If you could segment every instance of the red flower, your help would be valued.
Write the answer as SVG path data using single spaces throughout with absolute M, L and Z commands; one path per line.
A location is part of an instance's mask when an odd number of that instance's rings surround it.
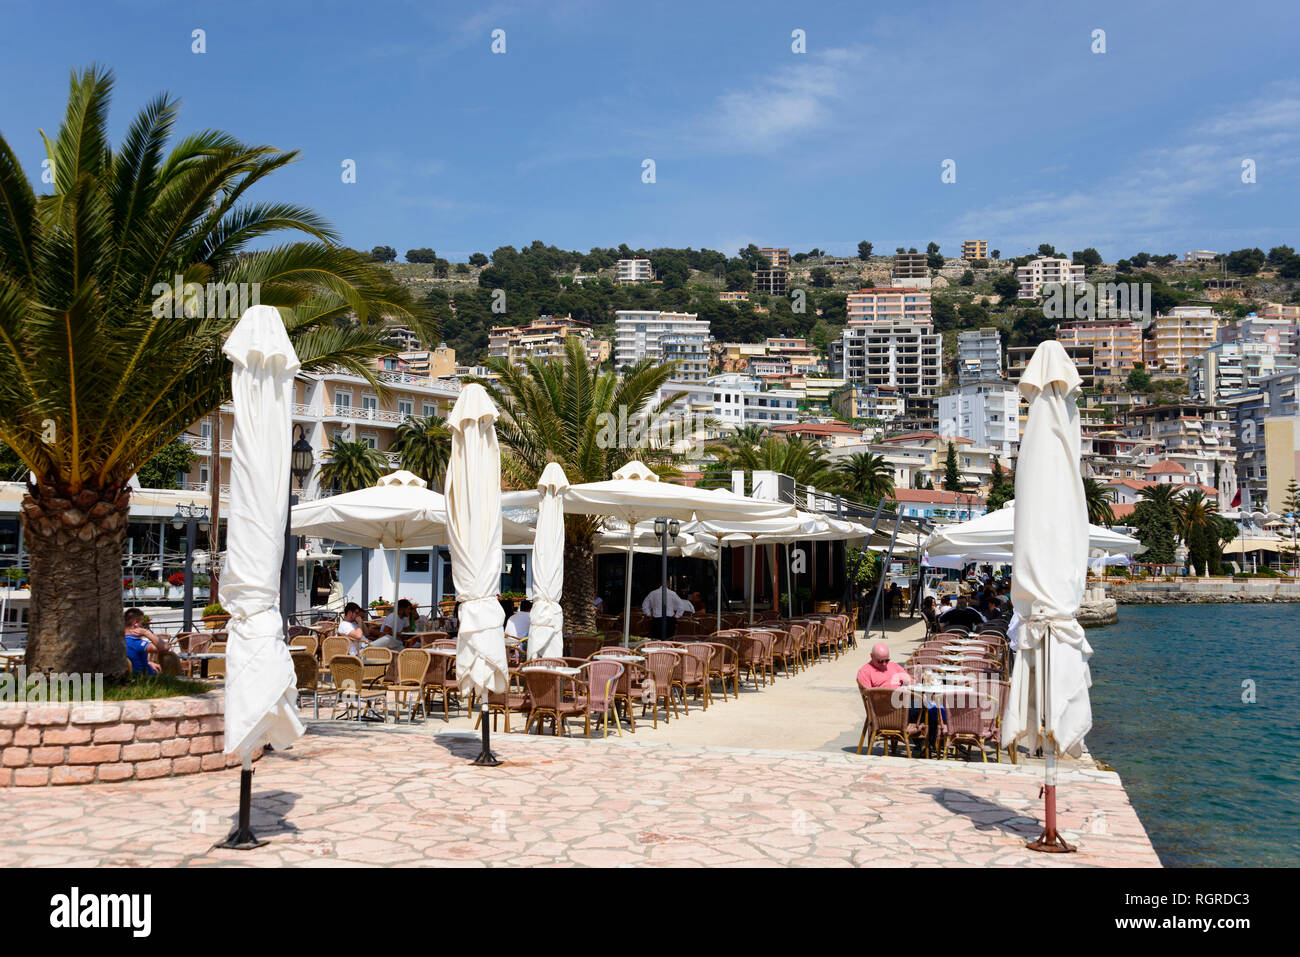
M 177 572 L 168 577 L 168 581 L 170 585 L 179 587 L 184 585 L 185 580 L 185 576 L 183 572 Z

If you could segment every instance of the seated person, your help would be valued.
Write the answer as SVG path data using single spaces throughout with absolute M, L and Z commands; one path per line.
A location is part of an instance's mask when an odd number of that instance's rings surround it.
M 413 605 L 406 599 L 401 599 L 398 603 L 396 610 L 383 620 L 380 630 L 380 636 L 372 643 L 374 647 L 385 648 L 394 651 L 401 651 L 405 646 L 401 633 L 410 629 L 414 611 Z
M 937 614 L 935 604 L 935 600 L 933 596 L 928 596 L 923 600 L 921 611 L 923 617 L 931 631 L 937 627 Z
M 895 688 L 912 683 L 911 677 L 902 666 L 891 661 L 890 652 L 886 644 L 878 642 L 872 649 L 869 660 L 858 672 L 857 677 L 859 684 L 869 688 L 878 688 L 882 687 Z
M 505 636 L 520 639 L 525 639 L 529 636 L 532 602 L 526 599 L 520 602 L 519 611 L 511 615 L 508 619 L 505 626 Z
M 602 612 L 604 602 L 602 596 L 596 596 L 593 601 L 594 608 L 597 614 L 601 614 Z
M 354 602 L 349 602 L 345 607 L 337 629 L 337 634 L 350 640 L 348 654 L 360 656 L 362 648 L 369 644 L 362 629 L 363 611 L 360 605 Z
M 985 621 L 984 616 L 969 606 L 966 598 L 962 596 L 957 599 L 957 607 L 939 615 L 939 623 L 944 626 L 955 625 L 970 629 L 974 629 Z
M 156 674 L 161 671 L 160 658 L 169 652 L 170 648 L 166 640 L 150 631 L 144 624 L 144 614 L 139 608 L 130 608 L 124 612 L 124 628 L 127 653 L 133 674 Z
M 698 614 L 702 614 L 707 611 L 707 607 L 702 595 L 699 591 L 693 591 L 690 596 L 690 602 L 693 608 L 694 613 Z

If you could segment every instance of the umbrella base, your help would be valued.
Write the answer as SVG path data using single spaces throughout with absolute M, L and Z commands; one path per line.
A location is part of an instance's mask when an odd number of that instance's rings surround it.
M 258 839 L 251 828 L 251 783 L 253 772 L 251 768 L 246 768 L 241 771 L 240 792 L 240 801 L 237 824 L 230 832 L 225 840 L 213 846 L 228 849 L 248 850 L 267 845 L 268 841 Z
M 255 849 L 270 843 L 265 840 L 258 839 L 251 829 L 241 829 L 237 827 L 232 829 L 225 841 L 218 843 L 214 847 L 226 849 L 248 850 Z
M 489 711 L 487 703 L 486 689 L 483 692 L 481 716 L 480 714 L 482 733 L 482 748 L 479 756 L 474 759 L 472 764 L 476 766 L 493 767 L 498 766 L 503 762 L 495 756 L 490 747 L 490 726 Z
M 1066 853 L 1077 852 L 1077 846 L 1071 845 L 1064 841 L 1054 830 L 1049 829 L 1043 831 L 1039 838 L 1026 844 L 1027 849 L 1040 852 L 1055 853 Z
M 476 766 L 487 766 L 491 767 L 498 766 L 503 763 L 490 750 L 486 750 L 473 760 L 472 764 Z

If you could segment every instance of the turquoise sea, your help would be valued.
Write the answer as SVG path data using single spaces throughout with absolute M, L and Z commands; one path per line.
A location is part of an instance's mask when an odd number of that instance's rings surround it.
M 1220 605 L 1119 606 L 1119 624 L 1087 631 L 1094 653 L 1091 663 L 1094 725 L 1086 743 L 1097 759 L 1115 767 L 1163 863 L 1167 866 L 1300 866 L 1300 604 L 1224 604 Z

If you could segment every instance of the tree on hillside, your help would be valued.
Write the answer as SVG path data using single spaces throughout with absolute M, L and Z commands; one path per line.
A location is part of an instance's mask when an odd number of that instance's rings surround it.
M 480 267 L 486 266 L 489 261 L 488 257 L 484 254 L 480 252 L 474 252 L 468 258 L 468 263 L 473 266 Z
M 991 258 L 995 260 L 1000 259 L 1000 250 L 995 249 L 991 251 Z
M 1145 392 L 1151 390 L 1152 382 L 1150 374 L 1146 371 L 1145 364 L 1140 361 L 1134 361 L 1134 367 L 1128 374 L 1126 381 L 1126 387 L 1130 390 L 1136 392 Z
M 1038 245 L 1038 257 L 1055 257 L 1057 254 L 1053 245 L 1046 243 Z
M 947 445 L 947 450 L 945 464 L 945 473 L 943 483 L 944 490 L 955 492 L 962 491 L 962 486 L 957 456 L 954 443 L 950 440 Z
M 1075 251 L 1072 255 L 1072 264 L 1083 265 L 1088 268 L 1093 268 L 1102 264 L 1102 257 L 1095 248 L 1089 247 L 1081 251 Z
M 1020 284 L 1013 273 L 1003 273 L 996 277 L 992 284 L 993 292 L 999 295 L 1002 305 L 1015 302 L 1019 296 Z
M 395 261 L 397 257 L 397 252 L 392 246 L 376 246 L 371 250 L 370 257 L 373 262 L 377 262 L 390 263 Z
M 434 263 L 437 259 L 436 253 L 433 249 L 426 247 L 408 250 L 405 257 L 408 263 Z
M 959 285 L 964 286 L 973 286 L 975 278 L 973 270 L 968 268 L 969 269 L 964 270 L 959 280 Z
M 813 286 L 819 288 L 828 288 L 833 287 L 834 283 L 832 274 L 828 268 L 818 266 L 813 268 L 810 272 L 810 281 Z
M 1115 493 L 1114 489 L 1096 478 L 1086 477 L 1082 479 L 1089 524 L 1110 526 L 1114 524 L 1115 518 L 1111 504 L 1114 498 Z
M 1226 259 L 1226 271 L 1239 275 L 1256 275 L 1265 263 L 1267 258 L 1262 249 L 1254 248 L 1252 249 L 1241 249 L 1230 252 Z
M 858 243 L 858 258 L 863 261 L 867 261 L 872 254 L 873 244 L 867 241 L 862 241 Z

